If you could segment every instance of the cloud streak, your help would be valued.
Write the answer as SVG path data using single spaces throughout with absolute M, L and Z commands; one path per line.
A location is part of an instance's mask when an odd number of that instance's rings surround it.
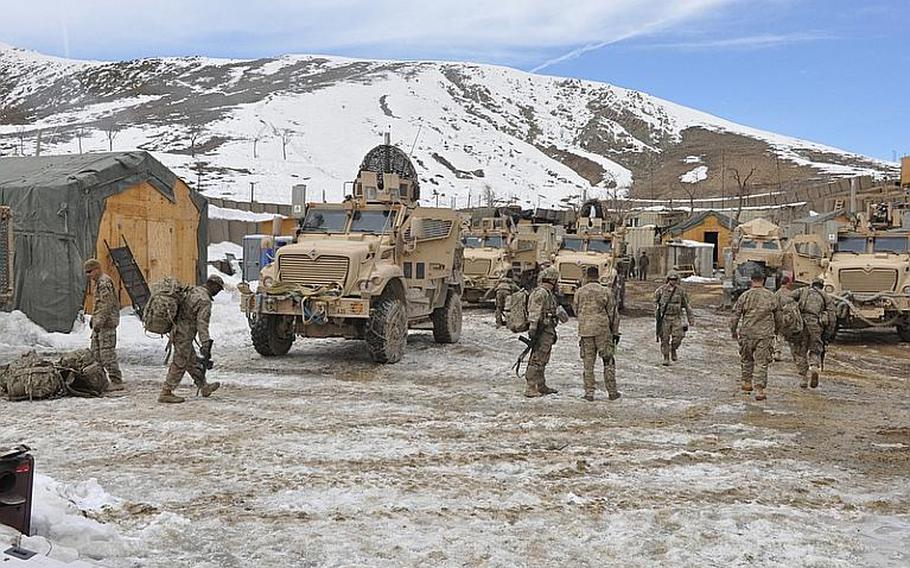
M 6 3 L 0 23 L 0 41 L 61 55 L 104 59 L 128 56 L 193 55 L 256 57 L 295 52 L 327 53 L 381 53 L 399 57 L 424 58 L 444 53 L 457 57 L 459 53 L 513 53 L 515 59 L 536 58 L 565 49 L 567 53 L 537 67 L 541 68 L 667 25 L 682 22 L 738 0 L 575 0 L 569 5 L 549 0 L 438 0 L 429 3 L 410 0 L 264 0 L 253 2 L 234 0 L 132 0 L 126 11 L 121 0 L 35 0 L 25 3 Z
M 832 34 L 805 32 L 788 34 L 763 34 L 737 37 L 687 41 L 656 43 L 643 43 L 635 46 L 641 48 L 701 50 L 718 48 L 761 49 L 788 45 L 799 43 L 840 39 Z

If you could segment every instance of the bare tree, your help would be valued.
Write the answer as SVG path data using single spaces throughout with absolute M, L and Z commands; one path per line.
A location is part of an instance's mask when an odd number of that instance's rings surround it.
M 498 202 L 499 201 L 495 192 L 492 187 L 488 184 L 484 184 L 482 188 L 482 197 L 484 206 L 492 208 L 495 207 Z
M 113 151 L 113 142 L 119 132 L 119 125 L 112 119 L 104 121 L 101 125 L 102 129 L 109 143 L 109 151 Z
M 201 193 L 202 189 L 202 182 L 205 166 L 205 162 L 198 160 L 194 164 L 194 170 L 197 176 L 196 191 Z
M 24 143 L 26 136 L 26 132 L 24 127 L 20 126 L 16 128 L 16 135 L 18 139 L 19 143 L 18 154 L 20 156 L 25 156 L 24 147 Z
M 190 144 L 191 157 L 195 158 L 196 154 L 196 143 L 199 137 L 202 133 L 203 129 L 201 125 L 194 125 L 190 127 L 188 135 Z
M 82 139 L 83 139 L 86 133 L 84 127 L 79 126 L 74 129 L 74 134 L 77 139 L 78 144 L 78 148 L 79 154 L 83 153 Z
M 694 199 L 698 192 L 697 189 L 697 184 L 685 184 L 682 188 L 684 192 L 685 192 L 689 199 L 690 215 L 694 214 Z
M 291 129 L 283 129 L 279 131 L 282 148 L 283 159 L 287 161 L 287 147 L 294 133 Z
M 742 176 L 737 168 L 729 168 L 732 173 L 732 175 L 737 184 L 737 188 L 738 204 L 735 219 L 736 224 L 739 224 L 740 219 L 743 206 L 744 198 L 748 193 L 748 184 L 750 179 L 756 171 L 754 165 L 746 176 Z

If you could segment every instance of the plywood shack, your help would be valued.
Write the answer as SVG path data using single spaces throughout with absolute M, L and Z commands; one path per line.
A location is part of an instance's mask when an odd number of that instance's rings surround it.
M 114 280 L 123 307 L 132 304 L 107 251 L 128 244 L 146 281 L 151 282 L 170 274 L 187 283 L 200 283 L 206 275 L 207 201 L 147 152 L 130 152 L 15 158 L 0 158 L 0 204 L 9 206 L 13 211 L 15 248 L 15 295 L 12 306 L 49 331 L 69 332 L 81 308 L 92 309 L 91 296 L 86 294 L 86 280 L 81 264 L 89 257 L 97 257 Z
M 721 213 L 714 211 L 705 211 L 692 216 L 684 221 L 669 228 L 663 236 L 663 242 L 667 243 L 673 240 L 694 241 L 714 245 L 713 260 L 714 265 L 718 265 L 720 252 L 730 246 L 734 224 L 733 219 Z

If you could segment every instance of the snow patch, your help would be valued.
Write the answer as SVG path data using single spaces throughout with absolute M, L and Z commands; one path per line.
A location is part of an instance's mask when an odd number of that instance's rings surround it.
M 694 184 L 707 179 L 708 166 L 701 165 L 679 176 L 679 180 L 684 183 Z

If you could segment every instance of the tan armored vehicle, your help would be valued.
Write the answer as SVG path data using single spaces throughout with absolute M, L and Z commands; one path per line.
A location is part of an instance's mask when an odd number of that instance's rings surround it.
M 481 219 L 464 239 L 464 299 L 469 302 L 481 302 L 490 301 L 499 279 L 511 269 L 518 280 L 524 284 L 533 283 L 542 263 L 553 260 L 559 246 L 559 238 L 562 228 L 547 224 L 535 224 L 516 221 L 511 215 Z
M 826 291 L 835 298 L 838 310 L 838 328 L 895 327 L 903 341 L 910 341 L 910 203 L 884 203 L 870 206 L 865 216 L 859 218 L 854 226 L 844 228 L 837 233 L 830 259 L 825 265 L 823 276 Z
M 420 207 L 418 179 L 408 156 L 387 143 L 368 152 L 353 183 L 353 196 L 342 203 L 309 205 L 299 227 L 295 242 L 277 249 L 274 262 L 261 271 L 258 291 L 252 293 L 247 286 L 242 287 L 241 309 L 249 315 L 253 345 L 262 356 L 286 355 L 296 337 L 340 337 L 366 340 L 370 355 L 375 362 L 394 363 L 402 358 L 409 328 L 432 328 L 436 343 L 453 343 L 459 341 L 462 324 L 461 300 L 462 276 L 461 218 L 454 210 Z
M 727 277 L 724 283 L 725 293 L 729 300 L 735 301 L 739 295 L 750 287 L 751 276 L 757 271 L 763 272 L 766 278 L 765 286 L 772 290 L 779 288 L 785 257 L 780 227 L 764 218 L 757 218 L 739 225 L 733 231 L 731 246 L 725 255 L 725 273 Z
M 624 308 L 625 280 L 628 269 L 628 260 L 624 254 L 624 233 L 622 228 L 615 232 L 610 232 L 608 223 L 599 204 L 595 202 L 589 202 L 582 207 L 581 214 L 576 222 L 575 233 L 565 235 L 554 263 L 560 274 L 558 286 L 560 303 L 568 310 L 571 308 L 575 292 L 583 283 L 585 270 L 590 266 L 598 266 L 601 283 L 612 286 L 615 298 L 620 309 Z

